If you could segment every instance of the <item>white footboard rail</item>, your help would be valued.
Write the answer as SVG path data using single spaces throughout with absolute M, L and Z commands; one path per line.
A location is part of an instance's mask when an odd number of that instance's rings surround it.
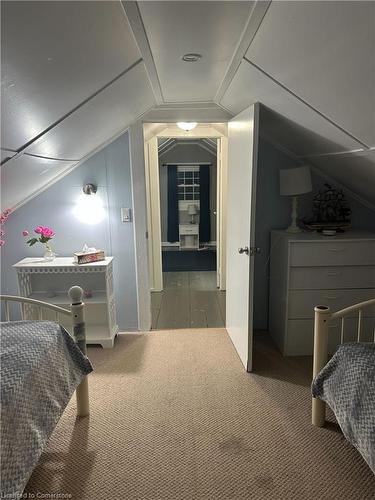
M 25 306 L 28 304 L 34 307 L 37 313 L 36 315 L 38 320 L 43 320 L 43 311 L 46 310 L 54 311 L 55 314 L 54 321 L 59 322 L 60 315 L 71 317 L 74 338 L 81 351 L 86 355 L 86 335 L 84 314 L 83 291 L 81 287 L 77 286 L 73 286 L 69 290 L 68 294 L 70 298 L 71 304 L 70 310 L 42 301 L 20 296 L 4 295 L 0 295 L 0 299 L 4 304 L 4 316 L 6 321 L 11 321 L 9 303 L 14 302 L 19 303 L 21 308 L 22 316 L 25 317 Z M 77 407 L 77 416 L 82 417 L 89 415 L 89 400 L 88 381 L 86 376 L 76 389 Z
M 313 371 L 313 377 L 316 377 L 328 361 L 328 343 L 329 321 L 337 319 L 341 319 L 341 343 L 344 343 L 345 323 L 345 319 L 348 315 L 358 311 L 357 336 L 357 342 L 361 341 L 363 310 L 368 307 L 375 305 L 375 298 L 348 307 L 336 312 L 331 312 L 329 307 L 320 305 L 315 307 L 314 338 Z M 312 424 L 321 427 L 325 424 L 326 407 L 325 402 L 319 399 L 312 398 Z M 375 328 L 373 339 L 375 343 Z

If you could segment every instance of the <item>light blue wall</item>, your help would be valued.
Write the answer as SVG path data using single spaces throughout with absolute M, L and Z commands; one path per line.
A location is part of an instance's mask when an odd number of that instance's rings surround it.
M 289 197 L 279 196 L 279 169 L 300 166 L 294 160 L 264 140 L 260 138 L 258 156 L 258 170 L 256 204 L 256 246 L 260 247 L 261 253 L 256 255 L 255 262 L 254 289 L 254 328 L 258 330 L 268 330 L 268 324 L 269 265 L 270 243 L 270 230 L 275 229 L 284 229 L 289 225 L 291 208 Z M 358 202 L 348 197 L 352 210 L 352 228 L 358 230 L 375 231 L 375 213 Z M 323 186 L 325 181 L 321 177 L 312 174 L 313 192 L 300 196 L 298 213 L 301 218 L 310 216 L 314 191 Z
M 2 249 L 1 255 L 2 273 L 1 278 L 2 292 L 12 294 L 18 293 L 16 273 L 12 265 L 26 256 L 40 256 L 44 253 L 41 246 L 28 247 L 21 233 L 25 229 L 32 231 L 38 224 L 52 227 L 56 233 L 53 243 L 54 250 L 61 256 L 72 256 L 73 252 L 81 249 L 84 243 L 104 250 L 107 255 L 114 255 L 114 283 L 117 308 L 117 319 L 121 331 L 137 329 L 137 307 L 133 224 L 120 222 L 120 207 L 132 207 L 132 200 L 128 134 L 126 133 L 89 159 L 69 174 L 13 213 L 5 224 L 6 244 Z M 97 196 L 100 196 L 106 211 L 106 218 L 96 225 L 87 225 L 77 220 L 72 213 L 73 209 L 85 183 L 92 183 L 98 186 Z

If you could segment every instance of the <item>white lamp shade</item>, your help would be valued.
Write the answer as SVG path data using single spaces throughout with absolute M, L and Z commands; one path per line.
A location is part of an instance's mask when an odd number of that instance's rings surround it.
M 312 191 L 311 175 L 310 170 L 308 166 L 299 167 L 290 169 L 280 169 L 280 194 L 288 196 L 294 196 L 306 193 Z
M 195 204 L 189 204 L 188 207 L 188 214 L 191 215 L 196 215 L 197 213 L 197 208 Z

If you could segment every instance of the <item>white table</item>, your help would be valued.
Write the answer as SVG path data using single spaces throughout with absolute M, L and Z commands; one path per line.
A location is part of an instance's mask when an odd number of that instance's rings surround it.
M 58 257 L 48 263 L 41 258 L 24 258 L 13 266 L 17 271 L 19 290 L 20 295 L 62 306 L 69 307 L 69 298 L 66 291 L 73 285 L 79 285 L 87 292 L 91 292 L 91 297 L 85 296 L 86 335 L 88 344 L 99 344 L 103 347 L 113 347 L 114 339 L 118 332 L 113 284 L 113 257 L 108 257 L 103 261 L 78 265 L 74 263 L 72 257 Z M 25 319 L 34 319 L 32 307 L 28 307 L 25 312 Z M 69 329 L 70 325 L 65 325 L 61 316 L 63 326 Z M 51 319 L 47 313 L 45 319 Z
M 191 249 L 198 250 L 199 248 L 199 224 L 179 224 L 179 242 L 180 250 L 186 249 L 193 250 Z

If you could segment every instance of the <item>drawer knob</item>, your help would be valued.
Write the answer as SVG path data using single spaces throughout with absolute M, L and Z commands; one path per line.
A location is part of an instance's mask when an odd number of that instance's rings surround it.
M 340 248 L 329 248 L 329 251 L 334 252 L 340 252 L 345 250 L 347 248 L 341 247 L 342 248 L 338 247 Z

